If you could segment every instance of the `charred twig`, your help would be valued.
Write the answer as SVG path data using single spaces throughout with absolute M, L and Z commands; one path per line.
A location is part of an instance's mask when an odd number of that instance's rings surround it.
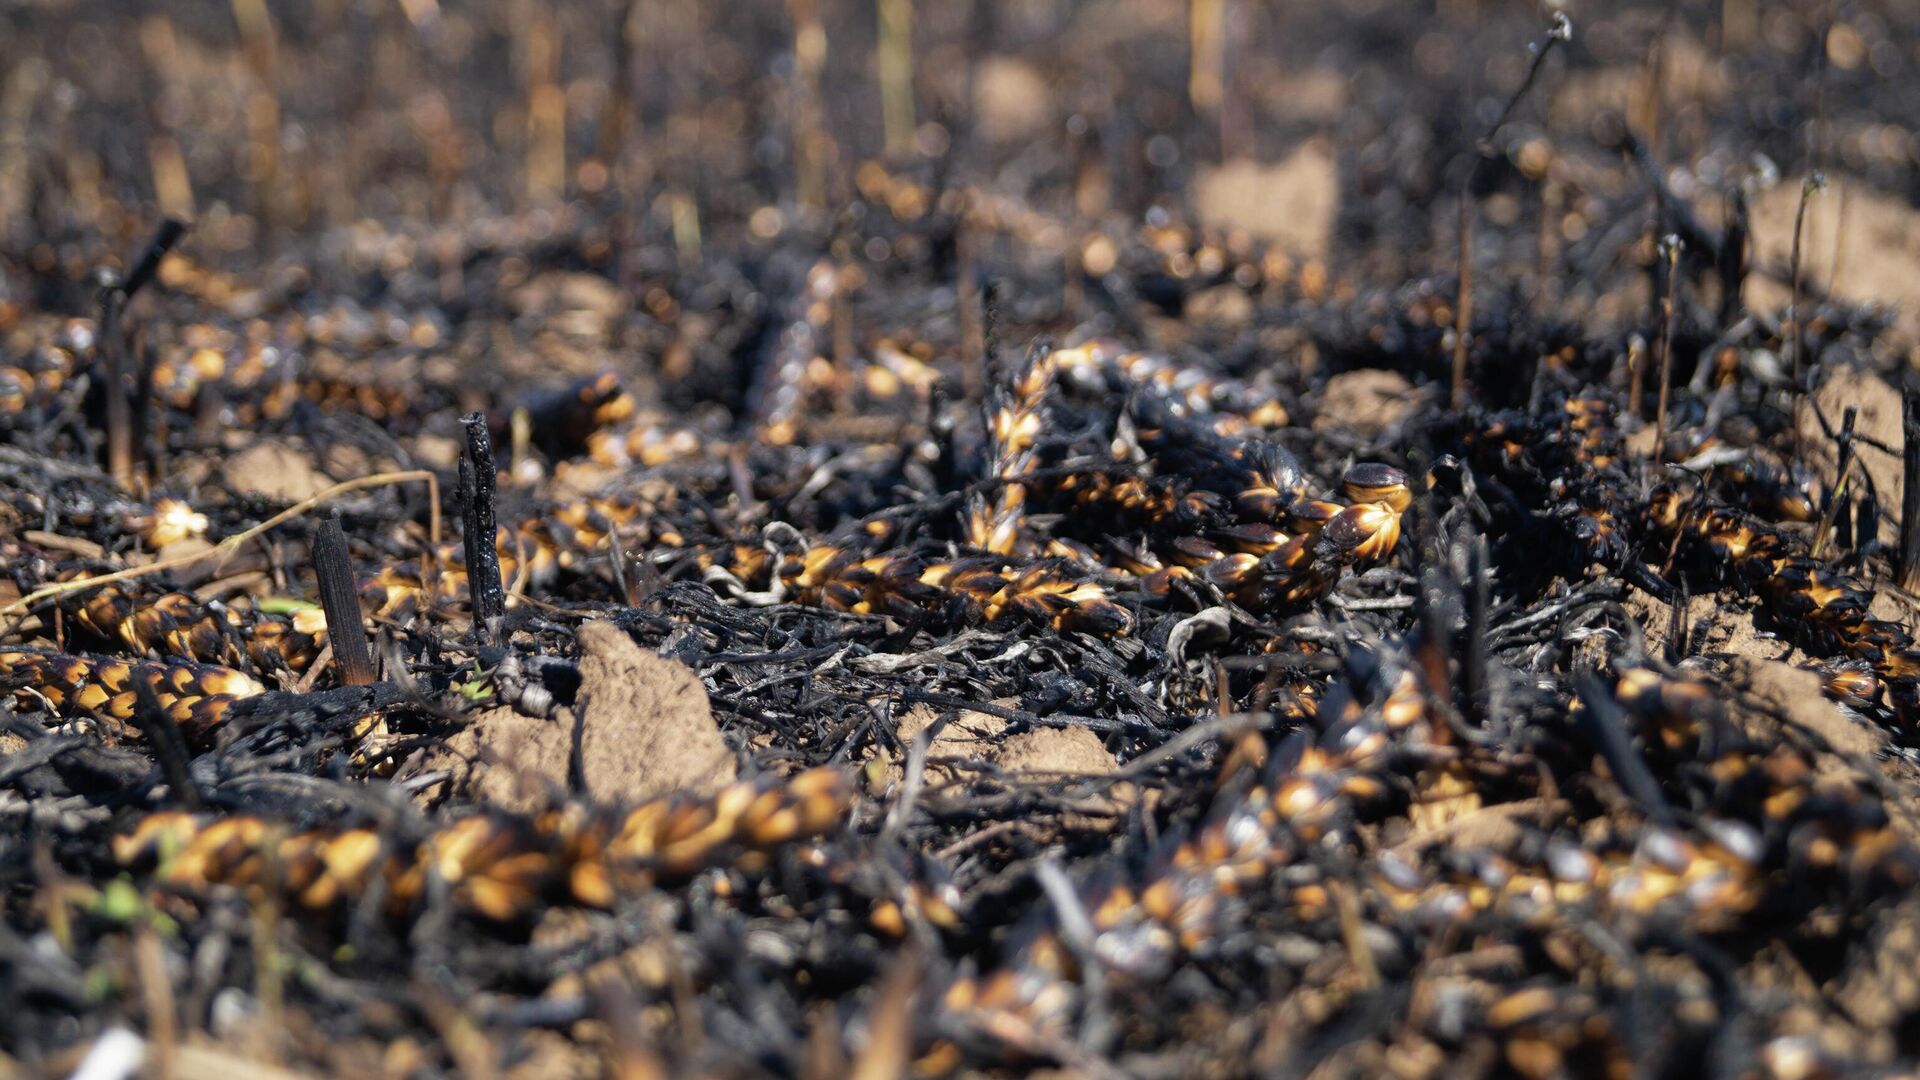
M 327 623 L 330 648 L 341 684 L 351 686 L 366 685 L 375 681 L 373 662 L 356 592 L 351 558 L 337 510 L 318 528 L 313 551 L 315 576 Z
M 178 243 L 186 231 L 186 225 L 177 219 L 167 218 L 161 224 L 133 268 L 127 275 L 121 287 L 125 299 L 130 301 L 149 283 L 154 279 L 164 258 Z

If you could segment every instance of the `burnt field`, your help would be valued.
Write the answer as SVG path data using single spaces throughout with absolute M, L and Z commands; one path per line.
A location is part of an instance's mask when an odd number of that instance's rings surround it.
M 1905 1075 L 1920 1033 L 1920 343 L 1920 8 L 1893 0 L 1550 6 L 1477 0 L 754 3 L 309 0 L 142 4 L 40 0 L 0 7 L 0 1076 L 953 1077 L 1839 1078 Z

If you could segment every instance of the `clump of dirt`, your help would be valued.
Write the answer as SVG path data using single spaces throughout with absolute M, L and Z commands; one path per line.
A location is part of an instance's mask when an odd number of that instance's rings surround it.
M 1333 228 L 1341 203 L 1338 167 L 1329 143 L 1316 139 L 1301 146 L 1280 163 L 1264 164 L 1244 159 L 1201 170 L 1195 181 L 1195 203 L 1207 224 L 1246 230 L 1250 235 L 1274 242 L 1294 256 L 1317 258 L 1326 256 L 1330 248 Z
M 595 801 L 628 803 L 670 792 L 711 793 L 736 779 L 736 760 L 715 723 L 704 687 L 691 668 L 643 649 L 610 622 L 586 622 L 579 630 L 581 686 L 575 707 L 558 709 L 552 718 L 532 718 L 504 706 L 481 714 L 420 766 L 452 770 L 454 789 L 505 809 L 528 810 L 546 805 L 555 792 L 568 790 L 576 777 Z
M 223 471 L 224 480 L 233 493 L 286 502 L 296 502 L 310 498 L 334 482 L 314 467 L 314 457 L 312 453 L 287 441 L 267 439 L 256 442 L 228 459 Z
M 1744 695 L 1764 713 L 1816 737 L 1835 753 L 1869 759 L 1885 748 L 1887 739 L 1883 731 L 1846 717 L 1822 692 L 1822 680 L 1815 671 L 1752 657 L 1734 658 L 1728 665 L 1727 678 L 1730 684 L 1741 688 Z
M 1343 428 L 1371 438 L 1402 424 L 1422 406 L 1425 397 L 1398 371 L 1368 368 L 1346 372 L 1330 377 L 1323 392 L 1319 411 L 1313 421 L 1313 431 L 1325 431 Z
M 1804 654 L 1789 642 L 1765 633 L 1755 626 L 1751 612 L 1729 605 L 1718 595 L 1705 594 L 1691 597 L 1687 606 L 1683 655 L 1749 659 L 1790 663 L 1804 659 Z M 1672 605 L 1648 594 L 1634 591 L 1623 605 L 1641 623 L 1648 651 L 1659 652 L 1669 649 Z
M 928 750 L 928 778 L 946 781 L 958 779 L 966 773 L 947 764 L 941 759 L 985 760 L 1008 773 L 1041 774 L 1102 775 L 1112 772 L 1116 763 L 1097 735 L 1087 728 L 1035 728 L 1010 734 L 1017 721 L 965 709 L 934 733 Z M 902 715 L 898 731 L 903 746 L 908 747 L 938 720 L 940 712 L 923 704 Z M 892 771 L 897 777 L 902 761 Z M 1018 702 L 1006 701 L 995 704 L 1012 705 Z

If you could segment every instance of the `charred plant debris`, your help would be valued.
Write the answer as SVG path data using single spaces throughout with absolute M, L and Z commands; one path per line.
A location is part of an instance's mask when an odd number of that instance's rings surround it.
M 492 4 L 128 6 L 95 30 L 56 4 L 0 18 L 0 1068 L 32 1075 L 241 1072 L 637 1076 L 1883 1076 L 1916 1056 L 1920 492 L 1912 321 L 1848 287 L 1902 294 L 1891 206 L 1912 197 L 1917 18 L 1897 5 L 1678 5 L 1540 18 L 1535 5 L 1331 3 L 1311 21 L 1262 4 L 949 6 L 890 0 L 856 13 L 824 5 Z

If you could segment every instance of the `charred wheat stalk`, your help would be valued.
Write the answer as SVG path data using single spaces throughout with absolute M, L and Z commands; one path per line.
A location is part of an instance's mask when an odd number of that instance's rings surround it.
M 1725 199 L 1727 224 L 1717 267 L 1721 290 L 1719 321 L 1721 331 L 1726 332 L 1744 312 L 1744 284 L 1748 269 L 1748 245 L 1750 230 L 1750 210 L 1745 187 L 1735 186 Z
M 485 415 L 471 412 L 462 418 L 467 444 L 460 461 L 460 485 L 467 575 L 476 634 L 482 642 L 490 642 L 504 613 L 505 599 L 496 540 L 497 532 L 494 495 L 497 477 Z
M 326 618 L 333 659 L 342 685 L 367 685 L 374 681 L 373 662 L 362 620 L 350 555 L 337 511 L 318 528 L 313 552 L 316 583 Z
M 1664 294 L 1661 300 L 1659 337 L 1660 349 L 1659 382 L 1655 426 L 1655 431 L 1659 440 L 1665 440 L 1667 415 L 1672 382 L 1673 346 L 1675 331 L 1675 292 L 1677 288 L 1679 255 L 1685 246 L 1678 236 L 1670 234 L 1661 241 L 1659 255 L 1665 267 L 1664 282 Z
M 1899 534 L 1898 569 L 1901 588 L 1910 593 L 1920 593 L 1920 390 L 1910 380 L 1902 387 L 1903 474 L 1902 509 Z
M 1793 395 L 1800 396 L 1808 390 L 1801 366 L 1805 362 L 1801 340 L 1803 333 L 1799 324 L 1799 297 L 1801 293 L 1801 241 L 1807 232 L 1807 206 L 1814 196 L 1826 189 L 1826 176 L 1815 173 L 1802 185 L 1798 208 L 1793 209 L 1793 253 L 1788 259 L 1788 320 L 1780 335 L 1788 353 L 1788 368 L 1793 374 Z

